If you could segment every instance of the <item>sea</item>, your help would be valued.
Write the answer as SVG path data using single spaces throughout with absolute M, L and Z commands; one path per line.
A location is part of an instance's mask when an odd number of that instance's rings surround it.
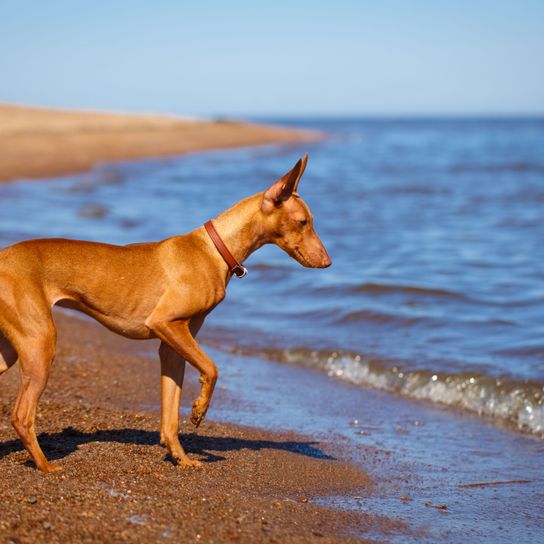
M 230 281 L 226 300 L 209 316 L 199 339 L 214 350 L 314 369 L 331 379 L 441 406 L 447 410 L 468 412 L 516 432 L 544 438 L 544 119 L 500 118 L 410 119 L 377 118 L 313 119 L 265 119 L 269 122 L 318 131 L 324 136 L 321 141 L 291 145 L 272 145 L 192 154 L 179 157 L 100 165 L 90 172 L 44 181 L 24 181 L 0 185 L 0 246 L 36 237 L 63 237 L 121 244 L 158 240 L 193 230 L 240 199 L 263 190 L 292 167 L 305 151 L 310 157 L 298 191 L 313 211 L 315 227 L 334 262 L 329 269 L 305 269 L 275 246 L 261 248 L 246 261 L 248 277 Z

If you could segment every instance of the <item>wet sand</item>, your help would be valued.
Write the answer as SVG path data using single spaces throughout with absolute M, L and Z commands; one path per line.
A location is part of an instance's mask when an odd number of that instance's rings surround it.
M 342 447 L 289 432 L 273 432 L 206 420 L 196 433 L 185 419 L 182 425 L 182 442 L 190 455 L 206 463 L 203 469 L 184 469 L 174 466 L 159 443 L 159 414 L 156 408 L 159 398 L 159 361 L 142 355 L 142 349 L 151 352 L 156 348 L 153 342 L 132 342 L 116 336 L 97 325 L 59 313 L 55 316 L 59 329 L 58 354 L 39 409 L 37 427 L 44 453 L 64 466 L 62 473 L 45 476 L 36 471 L 8 422 L 17 387 L 17 366 L 2 377 L 2 393 L 0 401 L 0 501 L 3 507 L 0 522 L 0 542 L 146 542 L 169 541 L 218 542 L 359 542 L 367 530 L 390 533 L 405 530 L 404 523 L 373 514 L 335 510 L 316 504 L 329 495 L 362 495 L 372 486 L 363 470 L 343 460 Z M 213 402 L 222 405 L 235 404 L 237 400 L 220 387 Z M 185 406 L 197 392 L 194 378 L 184 389 Z
M 334 379 L 319 371 L 218 350 L 217 334 L 204 327 L 201 338 L 207 352 L 219 364 L 222 387 L 226 387 L 227 396 L 213 406 L 213 418 L 217 421 L 258 426 L 272 431 L 276 429 L 289 430 L 315 440 L 342 446 L 341 458 L 354 460 L 369 476 L 372 484 L 355 495 L 349 492 L 315 500 L 324 505 L 393 518 L 407 525 L 403 530 L 382 534 L 380 526 L 365 535 L 394 544 L 418 544 L 484 542 L 508 544 L 519 541 L 541 544 L 544 533 L 542 454 L 544 450 L 540 439 L 499 428 L 492 422 L 467 413 L 451 411 L 440 406 L 396 396 L 379 390 L 367 389 Z M 503 482 L 503 484 L 470 486 L 465 484 Z
M 275 143 L 290 143 L 320 139 L 317 133 L 232 121 L 204 121 L 154 115 L 137 115 L 60 110 L 0 104 L 0 182 L 23 178 L 44 178 L 85 171 L 98 163 L 177 155 L 202 150 Z

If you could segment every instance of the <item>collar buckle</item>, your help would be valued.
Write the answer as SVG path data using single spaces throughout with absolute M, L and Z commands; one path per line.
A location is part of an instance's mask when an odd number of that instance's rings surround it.
M 248 270 L 243 266 L 242 265 L 238 265 L 231 269 L 231 272 L 235 275 L 240 279 L 244 277 L 248 274 Z

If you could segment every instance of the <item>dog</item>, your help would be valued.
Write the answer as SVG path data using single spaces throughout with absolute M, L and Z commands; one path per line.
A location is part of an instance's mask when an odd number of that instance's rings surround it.
M 56 330 L 52 317 L 52 306 L 57 305 L 78 310 L 92 317 L 114 332 L 132 339 L 160 339 L 159 355 L 161 364 L 161 407 L 160 440 L 179 466 L 202 466 L 200 462 L 188 457 L 179 440 L 179 407 L 186 360 L 200 373 L 200 392 L 192 406 L 191 421 L 197 428 L 208 410 L 218 375 L 217 367 L 194 340 L 207 315 L 224 299 L 227 285 L 233 275 L 243 277 L 247 272 L 241 263 L 252 253 L 265 244 L 274 243 L 305 267 L 322 268 L 330 266 L 331 259 L 314 229 L 311 211 L 296 191 L 307 164 L 307 153 L 292 169 L 263 192 L 244 199 L 194 231 L 157 242 L 117 246 L 101 243 L 60 239 L 38 239 L 21 242 L 0 250 L 0 376 L 18 360 L 20 364 L 19 388 L 11 419 L 14 428 L 38 469 L 46 473 L 62 470 L 60 466 L 47 460 L 37 441 L 35 427 L 37 405 L 46 385 L 56 349 Z

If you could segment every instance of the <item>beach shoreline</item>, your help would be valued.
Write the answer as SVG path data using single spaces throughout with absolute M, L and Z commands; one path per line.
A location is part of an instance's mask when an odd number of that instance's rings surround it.
M 220 352 L 204 343 L 205 349 L 218 364 L 220 376 L 208 417 L 196 432 L 189 422 L 190 405 L 198 390 L 198 374 L 188 365 L 182 398 L 180 438 L 189 455 L 204 462 L 203 470 L 176 468 L 159 444 L 159 366 L 156 341 L 134 341 L 115 335 L 83 315 L 60 309 L 54 313 L 60 339 L 48 386 L 38 408 L 37 427 L 40 442 L 48 458 L 63 465 L 63 473 L 45 476 L 36 470 L 8 421 L 19 382 L 17 366 L 2 376 L 0 404 L 0 499 L 5 509 L 0 525 L 0 542 L 71 541 L 151 542 L 183 539 L 198 542 L 434 542 L 440 537 L 446 542 L 460 542 L 459 535 L 507 542 L 523 533 L 526 542 L 538 542 L 538 510 L 540 480 L 537 462 L 541 452 L 540 441 L 502 430 L 469 414 L 457 414 L 434 406 L 333 380 L 318 371 Z M 476 482 L 525 479 L 509 485 L 471 487 Z M 529 524 L 502 526 L 502 520 L 531 519 Z M 513 446 L 519 449 L 517 458 L 510 457 Z
M 292 433 L 207 421 L 196 434 L 185 419 L 182 424 L 182 441 L 190 454 L 204 460 L 204 470 L 177 469 L 158 443 L 159 364 L 156 357 L 141 357 L 142 345 L 114 335 L 93 323 L 56 311 L 59 339 L 56 361 L 37 415 L 38 437 L 49 459 L 62 463 L 63 472 L 46 477 L 36 470 L 8 421 L 18 388 L 18 367 L 2 376 L 0 406 L 0 464 L 3 475 L 0 496 L 5 509 L 0 525 L 0 542 L 68 541 L 153 542 L 164 540 L 267 542 L 358 542 L 366 530 L 399 531 L 404 525 L 382 516 L 341 512 L 316 504 L 315 499 L 352 491 L 355 495 L 369 486 L 369 478 L 359 467 L 337 457 L 341 449 Z M 164 157 L 202 150 L 269 144 L 293 144 L 320 139 L 318 133 L 228 121 L 201 121 L 155 116 L 91 113 L 0 105 L 0 181 L 54 177 L 86 171 L 100 163 Z M 184 399 L 197 395 L 198 381 L 184 385 Z M 237 403 L 218 387 L 216 402 Z
M 230 349 L 220 328 L 222 306 L 209 320 L 198 339 L 217 364 L 220 376 L 208 418 L 196 433 L 188 423 L 188 412 L 198 387 L 196 372 L 188 365 L 182 403 L 181 440 L 190 455 L 205 461 L 204 471 L 176 469 L 159 446 L 159 366 L 156 342 L 135 342 L 116 336 L 81 314 L 54 312 L 59 326 L 58 355 L 38 413 L 37 430 L 46 454 L 65 468 L 62 474 L 45 477 L 34 469 L 8 420 L 17 390 L 18 366 L 0 377 L 0 467 L 3 477 L 0 493 L 5 515 L 0 522 L 0 542 L 71 541 L 153 542 L 164 540 L 263 542 L 335 542 L 369 540 L 409 543 L 445 541 L 540 542 L 542 534 L 540 458 L 543 450 L 539 439 L 504 429 L 475 415 L 345 382 L 322 370 L 269 360 L 258 352 Z M 165 166 L 160 164 L 112 167 L 103 180 L 100 167 L 87 175 L 45 183 L 29 181 L 1 187 L 9 206 L 4 206 L 4 243 L 37 236 L 110 236 L 99 226 L 120 223 L 123 234 L 115 243 L 147 240 L 147 229 L 137 230 L 138 220 L 148 212 L 127 201 L 133 216 L 109 210 L 108 198 L 119 201 L 143 185 L 150 196 L 155 187 L 166 188 L 152 172 Z M 277 283 L 279 271 L 284 283 L 288 269 L 253 264 L 249 282 L 230 286 L 228 303 L 243 317 L 243 335 L 251 336 L 251 313 L 243 303 L 261 296 L 263 286 Z M 231 155 L 232 151 L 181 159 L 185 176 L 175 177 L 175 188 L 205 187 L 208 192 L 223 190 L 221 185 L 203 185 L 209 179 L 230 180 L 218 175 L 217 155 Z M 87 203 L 104 204 L 104 217 L 85 216 Z M 175 191 L 170 199 L 174 215 L 183 193 Z M 185 226 L 204 213 L 206 204 L 201 200 L 196 213 Z M 54 212 L 48 216 L 35 213 L 37 205 Z M 58 220 L 59 231 L 39 229 Z M 124 177 L 124 169 L 132 171 L 130 184 Z M 272 300 L 281 301 L 281 293 L 268 294 Z M 285 338 L 280 335 L 278 345 L 285 349 Z M 53 216 L 63 210 L 68 218 Z M 172 176 L 179 175 L 168 161 Z M 502 481 L 505 485 L 478 485 Z M 107 198 L 97 197 L 102 188 Z M 229 129 L 235 124 L 218 123 Z
M 186 469 L 175 467 L 159 444 L 159 361 L 142 355 L 143 344 L 118 337 L 94 323 L 57 311 L 55 318 L 59 331 L 59 345 L 49 384 L 40 403 L 37 424 L 40 442 L 49 458 L 63 465 L 63 473 L 45 476 L 36 470 L 8 422 L 17 388 L 17 369 L 3 376 L 0 404 L 0 468 L 3 477 L 0 492 L 4 513 L 0 522 L 0 542 L 72 541 L 107 542 L 150 542 L 186 539 L 197 542 L 359 542 L 366 531 L 396 532 L 405 530 L 405 524 L 383 516 L 337 510 L 317 504 L 320 499 L 333 495 L 366 493 L 371 483 L 363 470 L 342 458 L 342 447 L 287 431 L 272 431 L 207 420 L 196 433 L 184 417 L 180 437 L 190 456 L 203 460 L 204 469 Z M 197 376 L 189 376 L 183 394 L 185 405 L 197 394 Z M 214 403 L 228 405 L 238 402 L 219 385 Z M 144 348 L 153 352 L 157 346 L 147 341 Z
M 169 157 L 199 151 L 269 144 L 293 144 L 319 140 L 324 136 L 316 132 L 228 120 L 199 120 L 172 116 L 75 111 L 0 104 L 0 182 L 31 178 L 48 178 L 87 171 L 98 164 L 149 158 Z

